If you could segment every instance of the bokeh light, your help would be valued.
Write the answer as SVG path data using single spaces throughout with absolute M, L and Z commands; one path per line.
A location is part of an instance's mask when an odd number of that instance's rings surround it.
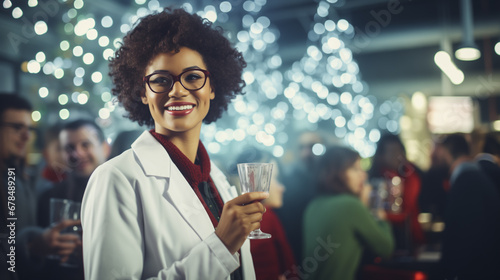
M 69 99 L 67 95 L 65 94 L 61 94 L 60 96 L 59 94 L 58 101 L 60 105 L 66 105 L 68 103 Z
M 39 90 L 39 96 L 42 98 L 46 98 L 48 96 L 49 92 L 49 90 L 45 87 L 41 87 Z
M 106 36 L 101 36 L 98 41 L 99 45 L 99 46 L 104 47 L 108 46 L 110 42 L 108 37 Z
M 30 60 L 27 65 L 27 69 L 29 72 L 30 73 L 36 74 L 36 73 L 40 72 L 41 68 L 41 64 L 34 60 Z
M 101 24 L 104 28 L 108 28 L 112 26 L 113 24 L 113 19 L 109 16 L 104 16 L 101 20 Z
M 21 18 L 23 16 L 23 12 L 21 8 L 17 7 L 12 10 L 12 17 L 15 19 Z
M 9 0 L 4 0 L 3 5 L 4 8 L 7 9 L 8 9 L 12 7 L 12 2 Z
M 78 94 L 78 95 L 77 99 L 79 104 L 83 105 L 87 103 L 89 99 L 89 97 L 87 93 L 81 92 L 83 93 Z
M 65 120 L 69 118 L 70 114 L 70 113 L 68 109 L 62 109 L 59 111 L 59 115 L 60 119 Z
M 93 73 L 92 72 L 91 79 L 94 83 L 98 83 L 102 81 L 102 77 L 103 78 L 101 73 L 97 71 Z
M 41 120 L 41 116 L 42 117 L 40 112 L 36 110 L 32 112 L 31 116 L 33 121 L 35 122 L 39 122 Z
M 88 65 L 93 63 L 94 61 L 94 57 L 92 53 L 86 53 L 83 57 L 83 62 Z
M 44 52 L 41 51 L 37 53 L 35 57 L 36 61 L 40 63 L 44 62 L 46 58 L 46 56 Z
M 48 30 L 48 28 L 47 24 L 43 21 L 39 21 L 35 23 L 34 28 L 35 32 L 37 35 L 41 35 L 45 34 Z

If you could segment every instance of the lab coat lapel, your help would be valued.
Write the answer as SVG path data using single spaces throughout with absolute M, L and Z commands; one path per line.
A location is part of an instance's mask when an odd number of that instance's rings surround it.
M 225 203 L 234 198 L 238 196 L 238 194 L 237 190 L 235 186 L 231 186 L 227 180 L 226 176 L 223 173 L 212 161 L 211 164 L 211 170 L 210 175 L 224 203 Z
M 144 173 L 148 176 L 152 176 L 168 178 L 170 177 L 171 166 L 172 164 L 171 160 L 168 154 L 162 145 L 153 137 L 149 131 L 144 131 L 136 140 L 132 145 L 132 149 L 135 155 L 138 159 L 143 169 Z
M 189 184 L 175 164 L 171 164 L 171 176 L 168 189 L 166 194 L 171 197 L 172 202 L 180 213 L 202 240 L 209 236 L 214 230 L 213 225 L 205 209 L 197 196 Z
M 146 175 L 151 176 L 160 177 L 156 186 L 162 190 L 167 190 L 162 194 L 169 202 L 173 204 L 179 213 L 198 235 L 203 240 L 214 231 L 214 229 L 209 217 L 200 201 L 191 187 L 178 168 L 173 162 L 163 146 L 146 130 L 132 145 L 132 147 Z

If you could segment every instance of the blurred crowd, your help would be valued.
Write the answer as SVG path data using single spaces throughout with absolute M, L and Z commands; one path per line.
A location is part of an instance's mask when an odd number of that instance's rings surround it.
M 455 134 L 436 137 L 429 170 L 422 170 L 407 159 L 404 145 L 398 135 L 382 134 L 372 159 L 364 159 L 355 151 L 345 146 L 330 143 L 320 132 L 306 130 L 287 153 L 296 156 L 293 160 L 279 159 L 257 147 L 244 148 L 242 153 L 228 160 L 226 173 L 233 179 L 231 183 L 238 186 L 237 162 L 266 162 L 275 164 L 269 198 L 263 202 L 267 209 L 260 226 L 263 232 L 272 234 L 272 239 L 251 241 L 252 256 L 258 279 L 457 279 L 495 279 L 499 274 L 500 248 L 500 146 L 497 135 L 488 134 L 480 144 L 480 153 L 475 153 L 468 135 Z M 31 117 L 32 107 L 28 101 L 16 95 L 0 94 L 0 153 L 1 157 L 0 228 L 0 279 L 83 279 L 81 228 L 79 218 L 57 219 L 51 205 L 56 199 L 81 203 L 90 175 L 99 165 L 128 149 L 142 131 L 122 131 L 110 145 L 101 128 L 93 120 L 79 119 L 53 125 L 41 132 L 34 127 Z M 35 136 L 42 142 L 42 158 L 37 165 L 29 165 L 26 160 Z M 9 273 L 12 247 L 9 237 L 15 234 L 15 273 Z M 321 154 L 312 152 L 316 143 L 325 148 Z M 9 226 L 15 220 L 14 234 Z

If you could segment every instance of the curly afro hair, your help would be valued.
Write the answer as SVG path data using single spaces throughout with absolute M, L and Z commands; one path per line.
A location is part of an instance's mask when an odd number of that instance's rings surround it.
M 245 84 L 242 78 L 242 72 L 246 65 L 241 53 L 231 46 L 230 42 L 223 35 L 221 27 L 213 28 L 211 22 L 197 15 L 188 13 L 182 9 L 174 9 L 166 8 L 161 12 L 149 15 L 141 19 L 137 26 L 124 37 L 122 46 L 116 52 L 114 58 L 110 59 L 110 75 L 114 85 L 112 92 L 124 107 L 128 113 L 127 117 L 141 125 L 153 126 L 154 122 L 147 105 L 142 103 L 141 98 L 145 91 L 145 86 L 142 80 L 147 66 L 154 57 L 161 53 L 178 52 L 181 47 L 186 47 L 196 51 L 201 54 L 210 74 L 211 83 L 215 89 L 215 98 L 211 102 L 209 111 L 203 122 L 207 124 L 217 120 L 227 108 L 228 104 L 237 94 L 241 94 Z

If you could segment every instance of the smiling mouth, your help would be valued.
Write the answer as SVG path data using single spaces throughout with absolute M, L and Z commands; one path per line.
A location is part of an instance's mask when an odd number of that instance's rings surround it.
M 194 108 L 194 105 L 183 105 L 181 106 L 169 106 L 165 108 L 169 111 L 182 111 L 189 110 Z

